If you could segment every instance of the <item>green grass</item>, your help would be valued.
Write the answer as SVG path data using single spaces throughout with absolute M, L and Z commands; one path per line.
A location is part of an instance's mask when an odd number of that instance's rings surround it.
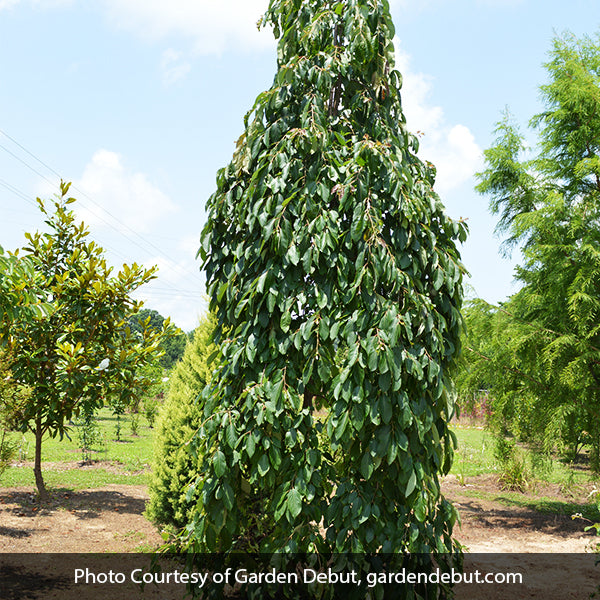
M 495 439 L 491 433 L 482 428 L 454 425 L 452 429 L 457 437 L 458 445 L 451 471 L 461 482 L 466 483 L 469 477 L 473 477 L 485 474 L 501 474 L 501 465 L 494 455 Z M 569 464 L 557 458 L 544 458 L 523 446 L 519 446 L 518 451 L 524 453 L 528 479 L 533 487 L 537 481 L 560 485 L 567 494 L 571 490 L 598 479 L 585 467 Z
M 457 476 L 459 480 L 483 474 L 497 472 L 499 467 L 493 453 L 494 447 L 494 438 L 486 430 L 473 427 L 464 427 L 456 425 L 452 428 L 457 438 L 458 443 L 452 468 L 451 473 Z
M 468 497 L 497 502 L 508 507 L 516 506 L 544 514 L 554 514 L 570 516 L 575 514 L 579 514 L 587 520 L 595 522 L 600 522 L 600 512 L 597 505 L 591 502 L 587 503 L 563 501 L 543 496 L 534 496 L 524 495 L 518 492 L 507 491 L 497 492 L 491 492 L 474 488 L 466 488 L 461 492 L 463 496 Z
M 121 441 L 116 441 L 115 428 L 117 419 L 107 407 L 98 412 L 98 441 L 93 446 L 92 460 L 97 464 L 94 468 L 80 466 L 83 460 L 77 426 L 72 426 L 64 439 L 47 437 L 42 442 L 42 463 L 71 463 L 73 468 L 68 469 L 54 470 L 50 464 L 42 465 L 44 479 L 48 487 L 67 486 L 76 489 L 99 487 L 109 484 L 123 484 L 138 485 L 147 484 L 149 480 L 149 470 L 152 458 L 153 430 L 148 427 L 142 416 L 139 417 L 138 436 L 131 434 L 131 415 L 121 416 Z M 6 487 L 23 486 L 35 486 L 32 467 L 12 466 L 5 471 L 0 481 L 0 486 Z M 16 460 L 33 462 L 35 444 L 33 433 L 12 434 L 18 446 Z
M 93 455 L 94 467 L 82 466 L 82 456 L 77 426 L 70 427 L 69 438 L 45 438 L 42 447 L 42 460 L 46 463 L 70 463 L 70 468 L 57 470 L 50 464 L 43 465 L 44 480 L 50 489 L 64 486 L 74 489 L 87 489 L 114 484 L 145 485 L 149 483 L 153 448 L 153 430 L 149 428 L 143 417 L 139 417 L 138 436 L 131 434 L 131 415 L 122 416 L 121 442 L 115 441 L 115 428 L 117 419 L 107 407 L 98 412 L 99 440 L 95 445 Z M 470 478 L 487 474 L 500 474 L 501 466 L 494 456 L 495 440 L 492 434 L 481 428 L 456 424 L 453 428 L 458 444 L 451 472 L 463 483 L 468 483 Z M 588 469 L 565 464 L 559 460 L 536 462 L 535 455 L 526 449 L 521 449 L 526 455 L 528 475 L 534 489 L 537 481 L 559 484 L 567 497 L 570 489 L 575 493 L 579 487 L 589 483 L 592 478 Z M 0 486 L 6 487 L 25 486 L 35 487 L 32 467 L 11 466 L 7 469 L 0 480 Z M 560 507 L 553 500 L 538 498 L 535 510 L 550 510 L 557 512 L 583 512 L 590 511 L 576 504 Z M 20 442 L 20 460 L 32 462 L 34 450 L 34 439 L 32 434 L 14 434 L 16 441 Z M 506 492 L 497 498 L 501 501 L 517 504 L 524 500 L 522 494 Z M 469 493 L 478 493 L 470 487 Z
M 42 464 L 42 470 L 45 483 L 48 488 L 66 487 L 72 489 L 89 489 L 103 487 L 113 484 L 132 485 L 147 485 L 149 481 L 149 473 L 132 474 L 124 473 L 118 473 L 104 469 L 85 470 L 77 468 L 61 471 L 47 470 Z M 10 467 L 5 471 L 0 482 L 0 487 L 14 487 L 23 486 L 36 487 L 32 467 Z

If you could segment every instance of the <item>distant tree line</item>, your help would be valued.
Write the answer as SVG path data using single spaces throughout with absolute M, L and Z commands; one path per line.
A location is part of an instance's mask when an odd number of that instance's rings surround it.
M 163 353 L 158 362 L 165 369 L 170 370 L 183 356 L 186 345 L 193 335 L 193 331 L 188 334 L 180 332 L 163 340 L 162 345 Z M 137 313 L 128 317 L 128 323 L 132 331 L 138 335 L 141 335 L 145 327 L 155 331 L 161 331 L 166 319 L 158 311 L 151 309 L 143 308 Z

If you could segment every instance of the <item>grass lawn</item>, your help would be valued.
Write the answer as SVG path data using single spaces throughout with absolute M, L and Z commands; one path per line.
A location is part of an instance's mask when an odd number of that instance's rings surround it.
M 484 429 L 473 427 L 465 427 L 458 425 L 454 425 L 452 429 L 456 436 L 458 443 L 451 472 L 460 479 L 471 477 L 497 471 L 499 466 L 494 456 L 494 439 L 492 435 Z
M 480 427 L 453 425 L 452 429 L 457 437 L 458 445 L 451 471 L 460 481 L 465 482 L 471 477 L 492 473 L 500 474 L 502 466 L 494 455 L 496 442 L 494 436 L 488 431 Z M 559 485 L 567 488 L 585 484 L 599 479 L 586 466 L 569 464 L 557 458 L 543 457 L 520 445 L 517 450 L 523 454 L 527 477 L 533 486 L 538 481 Z
M 66 486 L 76 489 L 100 487 L 109 484 L 119 484 L 142 485 L 148 483 L 152 455 L 153 431 L 147 424 L 143 416 L 138 415 L 138 426 L 137 435 L 133 435 L 131 428 L 132 415 L 121 415 L 120 441 L 116 440 L 117 418 L 108 407 L 98 412 L 98 422 L 97 438 L 92 447 L 92 464 L 83 464 L 80 437 L 80 428 L 74 424 L 68 432 L 69 436 L 62 439 L 48 437 L 44 438 L 42 446 L 42 469 L 45 482 L 49 487 Z M 0 487 L 35 486 L 32 467 L 19 464 L 34 461 L 35 440 L 32 433 L 25 434 L 13 434 L 13 438 L 17 443 L 17 464 L 8 468 L 0 480 Z
M 116 441 L 117 418 L 108 407 L 98 413 L 98 433 L 96 441 L 93 445 L 92 463 L 84 464 L 81 450 L 80 428 L 74 424 L 69 431 L 69 438 L 45 438 L 42 446 L 43 474 L 48 488 L 67 487 L 74 489 L 89 489 L 114 484 L 145 485 L 149 482 L 152 459 L 154 430 L 150 428 L 142 415 L 138 416 L 137 436 L 132 434 L 132 415 L 121 416 L 121 441 Z M 502 466 L 494 455 L 496 441 L 492 434 L 479 426 L 455 424 L 452 428 L 457 438 L 458 445 L 451 473 L 455 475 L 461 484 L 469 483 L 469 478 L 487 474 L 501 474 Z M 573 490 L 598 479 L 593 478 L 588 468 L 580 465 L 569 465 L 557 459 L 545 460 L 524 448 L 519 448 L 525 458 L 524 462 L 528 481 L 534 490 L 537 481 L 560 485 L 563 490 Z M 35 486 L 32 465 L 34 450 L 34 438 L 32 434 L 14 434 L 14 439 L 18 443 L 17 464 L 7 469 L 0 480 L 0 487 Z M 522 497 L 519 493 L 506 491 L 502 499 L 506 503 L 519 504 Z M 561 508 L 554 506 L 540 497 L 538 509 L 560 512 Z M 469 493 L 477 495 L 477 489 L 470 489 Z

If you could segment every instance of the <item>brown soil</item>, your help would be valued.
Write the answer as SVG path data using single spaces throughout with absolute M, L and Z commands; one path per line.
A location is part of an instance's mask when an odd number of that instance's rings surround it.
M 128 552 L 147 549 L 162 544 L 162 538 L 154 526 L 142 515 L 148 498 L 146 486 L 110 485 L 98 489 L 77 491 L 54 489 L 51 493 L 51 501 L 43 506 L 39 504 L 31 488 L 0 488 L 0 547 L 3 552 Z M 455 529 L 455 537 L 472 553 L 496 552 L 531 553 L 563 553 L 586 552 L 595 541 L 593 533 L 583 531 L 586 523 L 581 520 L 573 520 L 568 510 L 563 514 L 537 512 L 526 505 L 542 495 L 552 501 L 567 503 L 586 503 L 589 490 L 582 488 L 574 495 L 565 495 L 558 486 L 547 486 L 519 496 L 522 506 L 508 505 L 501 501 L 502 492 L 493 476 L 470 478 L 464 486 L 454 477 L 450 476 L 443 483 L 443 493 L 459 508 L 462 524 Z M 44 467 L 62 469 L 65 465 L 57 464 Z
M 75 491 L 64 489 L 52 489 L 50 502 L 40 506 L 31 488 L 0 488 L 0 551 L 6 553 L 70 553 L 147 551 L 160 545 L 162 539 L 157 529 L 142 516 L 148 496 L 146 486 L 110 485 L 98 489 Z M 455 530 L 455 537 L 472 553 L 581 553 L 589 551 L 596 538 L 590 533 L 584 532 L 585 522 L 572 519 L 567 505 L 563 514 L 539 512 L 527 505 L 531 499 L 542 496 L 552 501 L 566 503 L 586 503 L 589 490 L 580 488 L 575 496 L 566 495 L 557 487 L 548 486 L 522 495 L 521 506 L 509 505 L 501 501 L 502 492 L 493 476 L 471 478 L 464 486 L 454 477 L 448 477 L 443 483 L 443 492 L 459 509 L 462 525 Z M 577 570 L 581 561 L 570 567 L 565 566 L 563 557 L 560 565 L 555 565 L 551 573 L 534 577 L 524 595 L 515 594 L 515 589 L 502 591 L 498 586 L 478 590 L 476 597 L 482 600 L 494 598 L 543 598 L 550 600 L 588 597 L 600 580 L 589 575 L 589 565 L 579 574 Z M 553 578 L 556 595 L 548 594 L 547 585 Z M 565 592 L 565 586 L 572 586 L 581 581 L 571 592 Z M 545 586 L 543 593 L 536 589 L 536 585 Z M 522 565 L 528 565 L 527 558 L 521 557 Z M 463 598 L 471 598 L 472 587 Z M 585 588 L 586 596 L 580 595 Z
M 76 491 L 56 489 L 51 490 L 51 501 L 40 506 L 31 488 L 0 488 L 0 546 L 2 552 L 67 553 L 96 552 L 132 552 L 156 547 L 162 543 L 162 538 L 154 526 L 142 516 L 148 496 L 146 486 L 110 485 L 97 489 Z
M 569 504 L 588 504 L 591 487 L 581 487 L 567 494 L 557 485 L 538 486 L 533 490 L 518 495 L 519 506 L 505 503 L 502 499 L 504 490 L 500 489 L 496 476 L 485 476 L 469 478 L 466 484 L 461 485 L 455 476 L 450 476 L 445 479 L 442 486 L 443 492 L 458 508 L 462 524 L 455 529 L 454 536 L 472 553 L 579 553 L 591 550 L 596 540 L 594 533 L 583 531 L 588 523 L 580 519 L 573 519 Z M 530 507 L 540 498 L 544 498 L 556 508 L 562 504 L 562 515 L 555 512 L 540 512 Z

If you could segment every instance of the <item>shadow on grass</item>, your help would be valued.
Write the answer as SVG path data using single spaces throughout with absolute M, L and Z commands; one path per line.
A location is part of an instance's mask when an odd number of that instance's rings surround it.
M 547 498 L 538 498 L 534 500 L 526 498 L 520 499 L 512 497 L 508 498 L 500 496 L 495 499 L 499 502 L 506 503 L 528 509 L 544 515 L 553 516 L 562 516 L 570 518 L 575 514 L 580 514 L 591 521 L 600 522 L 600 513 L 595 505 L 582 503 L 563 501 Z

